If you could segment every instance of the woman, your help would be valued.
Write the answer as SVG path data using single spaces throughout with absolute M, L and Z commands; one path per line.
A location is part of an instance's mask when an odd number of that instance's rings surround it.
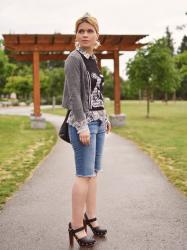
M 107 230 L 100 227 L 96 217 L 96 190 L 97 172 L 103 171 L 101 162 L 105 135 L 105 132 L 109 133 L 111 130 L 111 125 L 107 117 L 107 114 L 104 108 L 103 91 L 104 80 L 102 75 L 97 66 L 97 59 L 93 50 L 99 46 L 99 29 L 97 19 L 87 14 L 76 21 L 75 28 L 76 37 L 75 42 L 76 47 L 68 56 L 65 62 L 65 80 L 62 105 L 65 108 L 71 110 L 67 122 L 68 122 L 69 136 L 74 151 L 76 170 L 76 175 L 72 190 L 72 218 L 68 229 L 69 233 L 70 245 L 73 245 L 73 237 L 75 237 L 80 246 L 93 246 L 97 240 L 87 236 L 87 225 L 90 227 L 95 235 L 102 237 L 106 235 Z

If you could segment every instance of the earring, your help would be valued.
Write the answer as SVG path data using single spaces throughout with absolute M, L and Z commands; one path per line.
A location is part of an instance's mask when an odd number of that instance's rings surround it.
M 94 47 L 96 49 L 101 45 L 99 41 L 100 40 L 97 40 Z
M 80 43 L 77 41 L 75 41 L 75 47 L 78 48 L 80 47 Z

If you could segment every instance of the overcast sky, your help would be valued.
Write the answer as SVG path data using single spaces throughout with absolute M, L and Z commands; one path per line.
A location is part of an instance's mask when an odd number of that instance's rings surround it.
M 149 34 L 147 38 L 141 40 L 141 42 L 153 41 L 153 40 L 163 36 L 168 25 L 174 41 L 175 51 L 181 43 L 182 36 L 187 33 L 187 26 L 182 30 L 177 30 L 176 26 L 184 24 L 187 24 L 187 15 L 184 14 L 187 12 L 187 0 L 113 0 L 95 0 L 91 1 L 87 0 L 6 0 L 0 0 L 0 35 L 11 33 L 27 34 L 34 33 L 47 33 L 51 34 L 55 32 L 70 34 L 74 34 L 74 25 L 76 20 L 86 12 L 88 12 L 97 18 L 100 26 L 100 34 Z M 126 78 L 125 73 L 125 69 L 127 60 L 134 56 L 135 52 L 125 52 L 123 56 L 120 57 L 120 73 L 123 78 Z M 102 66 L 106 65 L 113 70 L 113 60 L 102 60 Z

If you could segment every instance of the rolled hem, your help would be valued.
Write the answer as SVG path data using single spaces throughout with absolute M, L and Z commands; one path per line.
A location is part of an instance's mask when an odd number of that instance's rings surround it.
M 97 174 L 93 175 L 80 175 L 76 174 L 76 176 L 81 177 L 95 177 L 96 175 Z
M 101 169 L 99 170 L 97 170 L 96 173 L 103 172 L 105 170 Z

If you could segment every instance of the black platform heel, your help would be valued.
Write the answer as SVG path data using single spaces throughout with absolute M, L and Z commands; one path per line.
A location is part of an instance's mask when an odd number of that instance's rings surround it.
M 69 235 L 69 240 L 70 246 L 73 246 L 74 242 L 74 237 L 75 237 L 79 245 L 83 247 L 85 246 L 86 247 L 90 247 L 94 246 L 94 245 L 96 241 L 96 240 L 90 237 L 86 236 L 82 237 L 83 238 L 78 238 L 76 234 L 76 233 L 80 231 L 85 230 L 85 227 L 84 226 L 76 229 L 74 230 L 72 227 L 71 222 L 69 222 L 69 229 L 68 227 Z
M 94 234 L 95 235 L 100 237 L 104 237 L 106 234 L 107 233 L 107 229 L 102 229 L 98 226 L 94 227 L 91 225 L 91 222 L 93 222 L 97 220 L 97 219 L 96 217 L 91 219 L 88 219 L 88 217 L 86 213 L 85 212 L 84 217 L 85 217 L 84 222 L 85 231 L 87 232 L 87 225 L 90 226 L 91 229 Z

